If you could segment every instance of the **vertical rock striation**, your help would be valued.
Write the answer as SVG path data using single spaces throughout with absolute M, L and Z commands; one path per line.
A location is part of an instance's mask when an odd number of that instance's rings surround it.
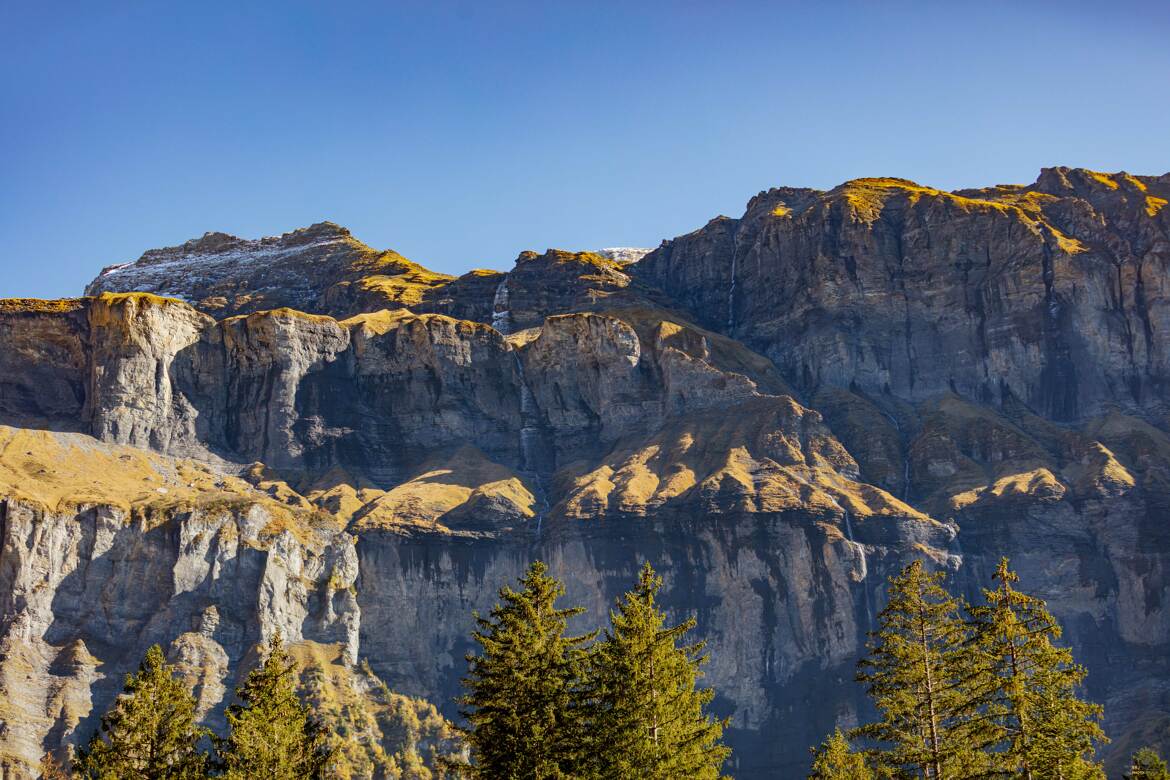
M 1009 555 L 1028 589 L 1048 599 L 1089 673 L 1090 694 L 1105 703 L 1114 763 L 1137 743 L 1170 740 L 1170 446 L 1166 406 L 1170 178 L 1050 168 L 1034 184 L 947 193 L 899 179 L 858 179 L 827 192 L 782 187 L 756 196 L 741 219 L 720 218 L 641 257 L 617 253 L 523 252 L 511 272 L 474 271 L 455 280 L 367 247 L 329 223 L 257 242 L 216 234 L 102 272 L 83 300 L 0 302 L 0 768 L 24 777 L 43 751 L 83 739 L 149 643 L 160 642 L 193 685 L 203 715 L 213 726 L 259 643 L 280 629 L 306 667 L 306 691 L 343 731 L 361 735 L 346 751 L 355 776 L 388 776 L 403 707 L 430 717 L 429 745 L 449 744 L 436 713 L 385 688 L 434 700 L 451 716 L 472 620 L 535 557 L 546 559 L 594 624 L 650 558 L 665 576 L 664 602 L 677 618 L 694 615 L 711 651 L 716 711 L 731 716 L 735 777 L 796 776 L 805 770 L 808 744 L 867 715 L 852 673 L 892 572 L 917 556 L 953 573 L 955 585 L 974 599 L 1001 555 Z

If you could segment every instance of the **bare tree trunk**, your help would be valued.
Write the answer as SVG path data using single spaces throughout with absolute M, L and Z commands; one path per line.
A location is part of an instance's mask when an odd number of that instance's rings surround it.
M 933 780 L 944 780 L 942 770 L 939 743 L 936 708 L 931 666 L 929 659 L 929 648 L 927 640 L 925 617 L 920 610 L 920 621 L 919 625 L 921 642 L 923 654 L 923 665 L 925 681 L 925 691 L 927 698 L 929 718 L 929 730 L 932 774 Z

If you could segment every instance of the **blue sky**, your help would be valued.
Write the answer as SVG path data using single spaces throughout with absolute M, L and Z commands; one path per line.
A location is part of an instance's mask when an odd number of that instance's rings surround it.
M 434 269 L 456 273 L 475 267 L 508 268 L 521 249 L 647 246 L 696 228 L 718 213 L 739 216 L 749 196 L 772 185 L 827 187 L 858 176 L 899 175 L 946 189 L 1033 179 L 1041 166 L 1064 164 L 1143 173 L 1170 171 L 1170 4 L 1113 2 L 597 3 L 292 2 L 102 3 L 0 0 L 0 297 L 77 295 L 102 266 L 215 230 L 258 238 L 330 218 L 373 246 L 394 249 Z

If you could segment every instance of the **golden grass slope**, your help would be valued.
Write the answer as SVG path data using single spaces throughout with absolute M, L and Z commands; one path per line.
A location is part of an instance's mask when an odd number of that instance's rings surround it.
M 599 466 L 583 463 L 569 464 L 557 474 L 557 492 L 566 496 L 558 509 L 571 518 L 586 519 L 608 513 L 642 516 L 657 508 L 675 505 L 689 512 L 717 512 L 838 514 L 845 510 L 858 519 L 897 516 L 930 522 L 930 518 L 879 488 L 851 479 L 857 464 L 820 423 L 820 416 L 787 397 L 762 397 L 734 408 L 693 415 L 674 421 L 649 436 L 622 440 Z
M 128 517 L 159 518 L 161 522 L 181 512 L 242 512 L 259 505 L 269 518 L 266 535 L 291 530 L 300 538 L 307 538 L 313 526 L 335 526 L 335 521 L 327 514 L 304 503 L 280 501 L 241 478 L 221 473 L 208 465 L 192 460 L 171 458 L 128 446 L 103 443 L 87 435 L 0 426 L 0 497 L 28 502 L 52 512 L 70 512 L 86 506 L 101 505 L 124 510 Z

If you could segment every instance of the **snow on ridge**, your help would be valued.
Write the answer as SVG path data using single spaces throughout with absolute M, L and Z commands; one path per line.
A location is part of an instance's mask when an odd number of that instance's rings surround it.
M 345 236 L 331 236 L 320 240 L 290 246 L 279 243 L 280 239 L 267 238 L 242 242 L 227 248 L 189 251 L 171 256 L 173 250 L 167 249 L 149 251 L 136 261 L 108 267 L 101 272 L 101 277 L 129 270 L 152 271 L 192 264 L 219 265 L 256 264 L 260 261 L 271 261 L 291 255 L 344 242 Z M 177 246 L 175 250 L 183 249 Z
M 136 262 L 119 264 L 103 270 L 94 281 L 96 287 L 105 289 L 107 281 L 112 288 L 148 291 L 169 287 L 180 278 L 191 284 L 213 281 L 216 277 L 234 276 L 242 271 L 280 262 L 283 258 L 329 247 L 344 242 L 343 236 L 331 236 L 327 239 L 290 246 L 262 246 L 261 241 L 249 241 L 224 250 L 193 251 L 155 262 L 148 262 L 145 255 Z
M 114 274 L 134 265 L 134 261 L 110 266 L 105 268 L 100 272 L 99 276 L 105 276 Z
M 142 291 L 190 300 L 201 295 L 195 291 L 233 278 L 247 278 L 256 273 L 270 273 L 269 269 L 287 264 L 281 271 L 291 286 L 307 286 L 302 266 L 328 262 L 338 249 L 346 249 L 348 233 L 330 232 L 299 241 L 301 230 L 281 237 L 246 240 L 225 236 L 219 246 L 198 246 L 217 234 L 210 234 L 177 247 L 147 251 L 137 261 L 106 267 L 87 288 L 87 293 Z
M 595 254 L 608 258 L 617 262 L 630 263 L 636 262 L 653 250 L 649 248 L 623 247 L 609 247 L 595 250 Z

